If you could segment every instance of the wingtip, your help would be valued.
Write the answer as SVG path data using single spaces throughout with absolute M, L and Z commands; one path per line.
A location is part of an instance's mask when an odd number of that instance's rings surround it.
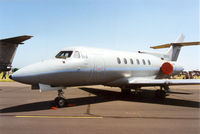
M 21 37 L 27 38 L 31 39 L 29 38 L 35 37 L 31 35 L 22 35 Z
M 34 36 L 28 35 L 24 35 L 20 36 L 14 37 L 3 39 L 0 40 L 0 41 L 5 43 L 18 44 L 23 44 L 23 42 L 33 37 Z
M 150 46 L 150 48 L 155 49 L 153 46 Z

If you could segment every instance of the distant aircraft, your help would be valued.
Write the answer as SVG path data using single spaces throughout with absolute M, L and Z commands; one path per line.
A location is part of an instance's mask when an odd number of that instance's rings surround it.
M 182 80 L 166 79 L 172 74 L 177 74 L 183 71 L 183 67 L 176 62 L 180 51 L 182 46 L 200 45 L 200 42 L 183 42 L 184 36 L 182 35 L 173 43 L 151 47 L 155 49 L 164 48 L 170 47 L 166 53 L 161 53 L 147 52 L 139 51 L 138 53 L 109 50 L 85 47 L 70 47 L 60 51 L 55 57 L 56 58 L 30 65 L 19 70 L 13 74 L 10 78 L 16 81 L 32 85 L 32 89 L 40 89 L 40 91 L 45 91 L 58 90 L 58 97 L 55 98 L 55 102 L 57 106 L 62 107 L 65 105 L 66 101 L 63 95 L 63 89 L 67 87 L 75 86 L 92 85 L 102 85 L 116 87 L 120 87 L 123 94 L 129 94 L 133 88 L 137 93 L 142 87 L 151 86 L 160 86 L 160 89 L 155 92 L 155 95 L 160 98 L 165 98 L 166 94 L 169 90 L 169 85 L 175 85 L 200 84 L 200 80 Z
M 23 44 L 23 41 L 30 39 L 33 36 L 29 36 L 25 35 L 24 36 L 20 36 L 11 38 L 3 39 L 0 40 L 0 72 L 10 71 L 12 67 L 11 65 L 15 55 L 17 48 L 19 44 Z

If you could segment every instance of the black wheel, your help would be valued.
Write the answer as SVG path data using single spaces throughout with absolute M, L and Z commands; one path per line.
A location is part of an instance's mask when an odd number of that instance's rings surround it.
M 166 96 L 166 92 L 163 90 L 156 90 L 155 93 L 155 97 L 159 99 L 164 99 Z
M 57 97 L 55 100 L 56 105 L 59 107 L 64 107 L 66 104 L 66 100 L 65 99 L 61 97 Z
M 121 92 L 123 96 L 126 96 L 131 95 L 131 89 L 121 89 Z
M 135 91 L 134 93 L 135 97 L 141 98 L 142 96 L 142 92 L 140 90 L 139 92 Z

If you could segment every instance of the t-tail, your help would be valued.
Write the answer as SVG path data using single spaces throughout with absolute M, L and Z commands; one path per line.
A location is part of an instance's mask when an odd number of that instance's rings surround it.
M 185 37 L 182 33 L 176 40 L 174 43 L 173 43 L 166 44 L 150 47 L 154 49 L 169 48 L 169 50 L 164 54 L 164 58 L 167 60 L 172 61 L 177 61 L 181 48 L 181 47 L 185 46 L 200 45 L 200 42 L 183 42 Z

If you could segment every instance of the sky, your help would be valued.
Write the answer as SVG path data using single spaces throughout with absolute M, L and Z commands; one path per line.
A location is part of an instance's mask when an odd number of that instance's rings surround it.
M 136 52 L 140 50 L 153 51 L 158 51 L 162 52 L 167 51 L 167 49 L 157 50 L 150 49 L 150 46 L 160 45 L 173 42 L 181 33 L 185 35 L 185 41 L 200 41 L 200 28 L 199 26 L 200 4 L 199 0 L 0 0 L 0 38 L 6 38 L 23 35 L 30 35 L 35 36 L 29 40 L 25 41 L 25 44 L 19 46 L 13 63 L 13 67 L 21 67 L 40 61 L 52 58 L 63 48 L 74 46 L 85 46 L 101 48 Z M 191 46 L 182 48 L 178 60 L 179 63 L 183 65 L 186 70 L 200 69 L 200 46 Z

